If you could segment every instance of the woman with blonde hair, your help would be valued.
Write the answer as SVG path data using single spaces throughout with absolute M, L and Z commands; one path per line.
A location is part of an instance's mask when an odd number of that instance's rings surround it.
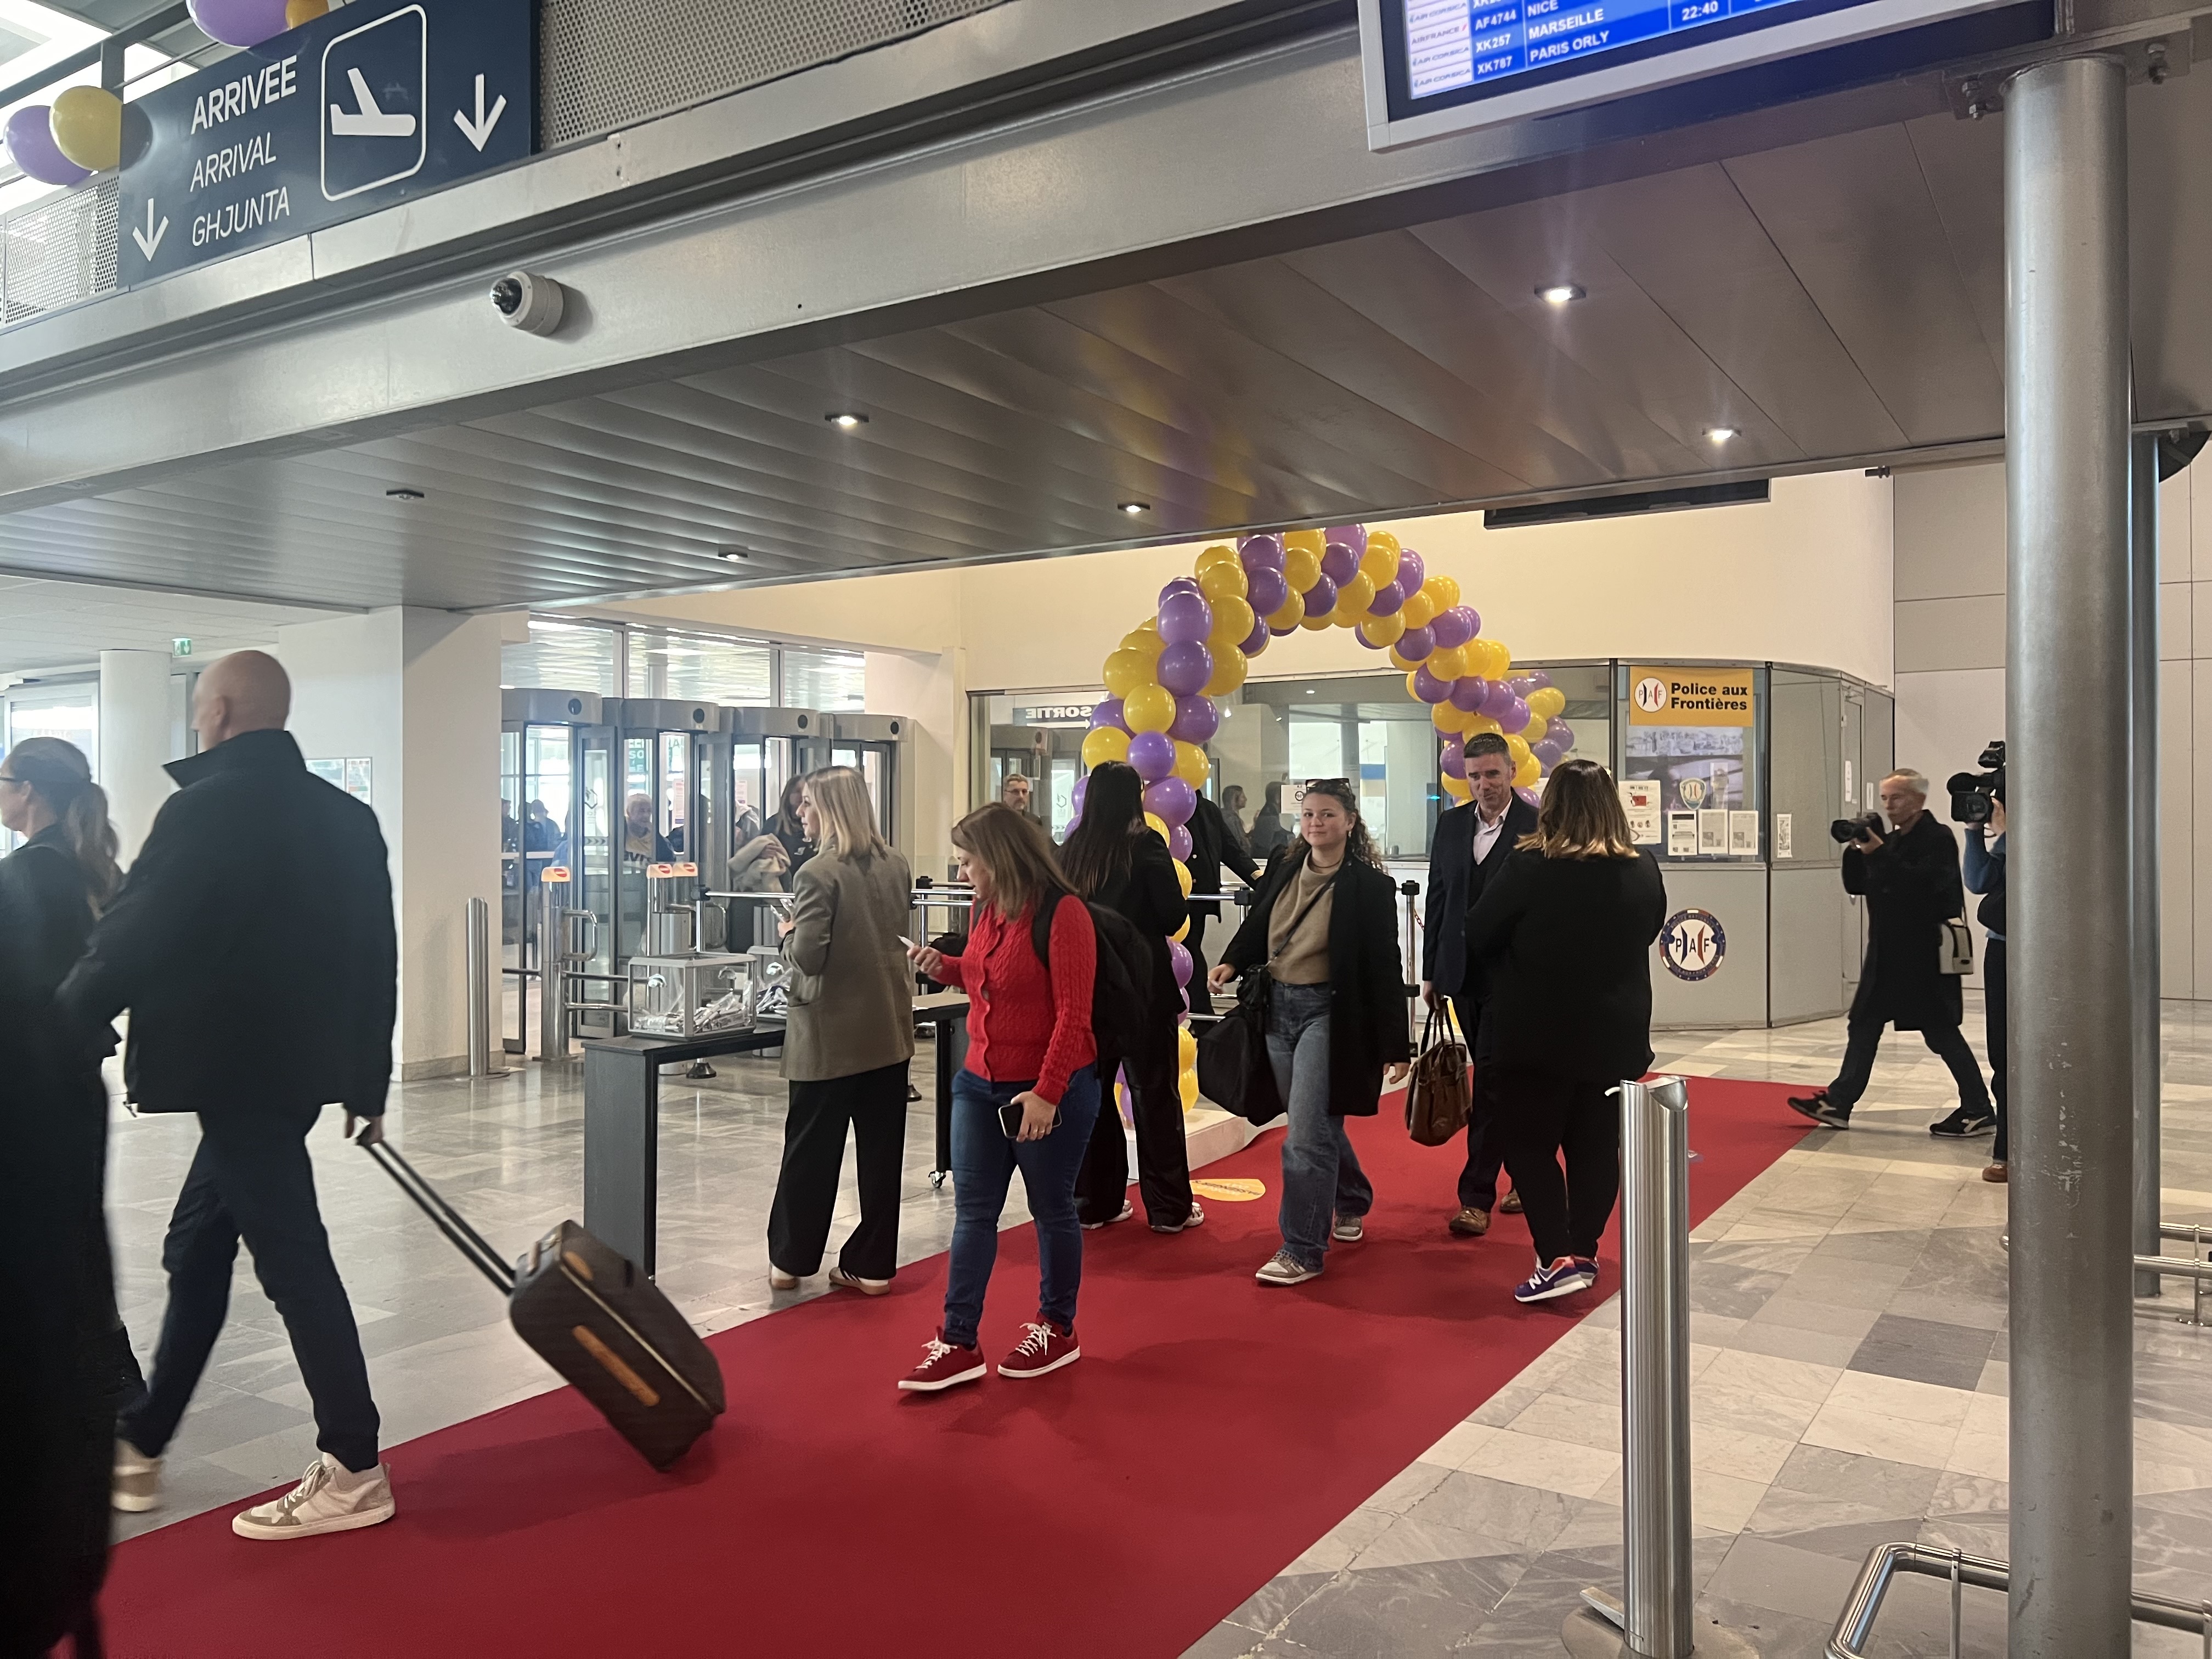
M 792 969 L 782 1065 L 790 1093 L 784 1152 L 768 1228 L 772 1285 L 786 1291 L 819 1270 L 830 1229 L 849 1124 L 854 1143 L 861 1215 L 830 1275 L 830 1285 L 877 1296 L 889 1291 L 895 1271 L 913 1031 L 913 985 L 900 940 L 912 907 L 908 863 L 883 840 L 861 774 L 848 767 L 830 767 L 808 775 L 796 805 L 808 842 L 818 850 L 797 872 L 790 920 L 782 926 L 784 958 Z
M 1651 1065 L 1650 950 L 1668 914 L 1664 886 L 1656 861 L 1634 846 L 1612 775 L 1593 761 L 1569 760 L 1549 776 L 1536 825 L 1483 893 L 1467 921 L 1468 957 L 1510 964 L 1492 976 L 1507 1165 L 1536 1246 L 1536 1271 L 1512 1293 L 1526 1304 L 1588 1290 L 1598 1279 L 1597 1247 L 1619 1194 L 1619 1107 L 1606 1092 L 1625 1079 L 1641 1078 Z

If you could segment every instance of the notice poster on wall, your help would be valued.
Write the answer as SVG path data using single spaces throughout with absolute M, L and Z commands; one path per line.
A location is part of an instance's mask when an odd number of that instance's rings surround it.
M 1702 856 L 1725 856 L 1729 850 L 1729 823 L 1731 814 L 1724 811 L 1708 810 L 1697 812 L 1697 853 Z
M 1649 780 L 1632 780 L 1620 783 L 1619 791 L 1630 830 L 1632 842 L 1637 845 L 1659 845 L 1662 839 L 1662 811 L 1659 786 Z
M 1680 858 L 1696 857 L 1698 851 L 1698 814 L 1693 811 L 1676 811 L 1667 814 L 1667 853 L 1669 857 Z
M 1728 815 L 1728 854 L 1733 857 L 1757 857 L 1759 851 L 1759 814 L 1754 811 L 1731 811 Z
M 1788 813 L 1776 813 L 1773 831 L 1774 857 L 1778 860 L 1794 859 L 1792 814 Z
M 370 757 L 308 758 L 305 763 L 310 773 L 334 787 L 343 790 L 365 804 L 372 804 L 372 763 Z

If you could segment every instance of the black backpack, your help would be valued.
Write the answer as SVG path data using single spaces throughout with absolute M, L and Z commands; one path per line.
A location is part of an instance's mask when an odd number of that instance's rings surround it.
M 1091 1024 L 1099 1059 L 1121 1060 L 1143 1050 L 1154 957 L 1141 932 L 1121 914 L 1096 904 L 1085 903 L 1097 938 Z M 1037 907 L 1032 921 L 1031 941 L 1036 955 L 1049 973 L 1049 935 L 1059 902 L 1075 896 L 1064 893 Z

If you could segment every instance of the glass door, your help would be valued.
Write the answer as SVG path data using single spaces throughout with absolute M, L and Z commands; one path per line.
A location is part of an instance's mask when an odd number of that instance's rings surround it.
M 888 842 L 892 837 L 892 781 L 893 745 L 881 743 L 840 743 L 830 745 L 830 764 L 848 767 L 860 772 L 876 815 L 879 830 Z

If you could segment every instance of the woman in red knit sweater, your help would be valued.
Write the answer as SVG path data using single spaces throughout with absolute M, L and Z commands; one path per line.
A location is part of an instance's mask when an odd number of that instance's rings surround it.
M 1015 1170 L 1020 1170 L 1037 1236 L 1041 1279 L 1039 1315 L 998 1370 L 1006 1377 L 1037 1377 L 1079 1358 L 1074 1322 L 1083 1251 L 1074 1188 L 1101 1103 L 1091 1019 L 1097 943 L 1088 908 L 1068 892 L 1044 830 L 1028 816 L 994 802 L 963 817 L 951 832 L 963 876 L 975 890 L 971 929 L 963 954 L 949 957 L 923 947 L 909 953 L 927 977 L 966 991 L 971 999 L 967 1063 L 954 1082 L 951 1153 L 956 1204 L 944 1322 L 901 1389 L 932 1392 L 981 1378 L 988 1367 L 978 1346 L 980 1318 L 996 1252 L 999 1221 Z M 1047 959 L 1040 958 L 1032 936 L 1041 906 L 1049 909 Z

